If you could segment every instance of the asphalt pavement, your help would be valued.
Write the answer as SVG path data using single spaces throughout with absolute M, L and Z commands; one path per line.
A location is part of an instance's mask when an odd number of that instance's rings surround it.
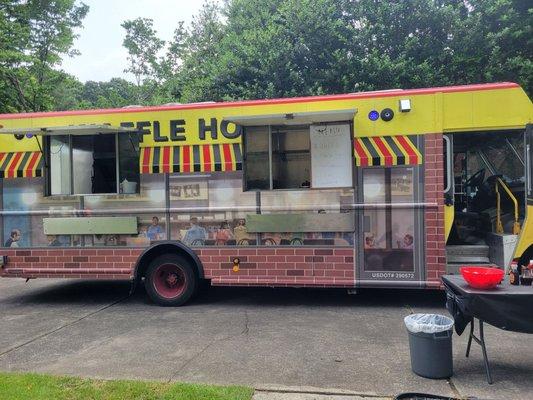
M 475 346 L 469 359 L 464 358 L 467 336 L 454 336 L 454 376 L 449 380 L 432 380 L 419 377 L 411 372 L 407 335 L 402 318 L 412 312 L 434 312 L 448 314 L 444 308 L 445 296 L 441 291 L 364 290 L 355 295 L 348 295 L 345 290 L 244 288 L 210 288 L 189 305 L 181 308 L 163 308 L 150 303 L 142 288 L 130 298 L 128 282 L 57 280 L 37 280 L 26 283 L 22 280 L 0 279 L 0 371 L 28 371 L 109 379 L 118 378 L 248 385 L 258 388 L 257 399 L 277 398 L 314 399 L 328 393 L 336 393 L 339 399 L 357 394 L 363 397 L 390 397 L 403 392 L 415 391 L 451 396 L 475 396 L 481 399 L 531 399 L 533 395 L 533 336 L 500 331 L 489 326 L 485 329 L 494 382 L 492 386 L 486 383 L 480 347 Z

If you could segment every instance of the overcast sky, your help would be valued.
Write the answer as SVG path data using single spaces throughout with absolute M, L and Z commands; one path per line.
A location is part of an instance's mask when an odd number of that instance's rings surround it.
M 79 37 L 75 43 L 75 48 L 80 51 L 82 55 L 71 58 L 67 57 L 63 60 L 62 68 L 82 81 L 93 80 L 97 81 L 108 80 L 113 77 L 122 77 L 132 80 L 123 72 L 127 65 L 127 52 L 122 46 L 125 31 L 120 25 L 125 20 L 139 17 L 152 18 L 159 37 L 165 40 L 171 39 L 174 30 L 181 19 L 188 25 L 194 15 L 199 11 L 204 0 L 83 0 L 90 8 L 89 12 L 83 22 L 84 27 L 78 31 Z

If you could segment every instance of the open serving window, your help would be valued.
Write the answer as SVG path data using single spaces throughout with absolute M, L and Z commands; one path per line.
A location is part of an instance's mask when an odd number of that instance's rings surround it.
M 138 190 L 139 174 L 138 168 L 139 150 L 139 138 L 135 129 L 120 126 L 88 124 L 51 127 L 9 128 L 0 128 L 0 134 L 14 135 L 18 139 L 35 137 L 41 152 L 15 153 L 8 155 L 2 164 L 5 177 L 41 176 L 43 166 L 46 171 L 46 195 L 76 195 L 99 194 L 134 193 Z M 37 140 L 40 135 L 43 141 Z
M 245 179 L 245 190 L 269 190 L 286 189 L 351 187 L 353 183 L 352 131 L 355 109 L 321 112 L 311 112 L 235 117 L 226 118 L 227 121 L 243 126 L 244 130 L 243 138 L 244 142 L 243 158 Z

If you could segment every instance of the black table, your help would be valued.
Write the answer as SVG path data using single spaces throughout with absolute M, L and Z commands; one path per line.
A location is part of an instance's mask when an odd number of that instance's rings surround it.
M 466 358 L 469 356 L 472 340 L 479 344 L 482 349 L 488 383 L 492 385 L 492 377 L 485 344 L 483 328 L 484 322 L 504 330 L 525 333 L 533 333 L 533 286 L 514 286 L 509 284 L 507 276 L 500 286 L 490 290 L 479 290 L 470 287 L 460 275 L 445 275 L 442 279 L 447 295 L 447 308 L 454 318 L 455 322 L 455 329 L 458 335 L 462 334 L 467 325 L 470 324 L 470 331 L 466 354 Z M 479 322 L 479 338 L 474 333 L 474 324 L 476 318 Z

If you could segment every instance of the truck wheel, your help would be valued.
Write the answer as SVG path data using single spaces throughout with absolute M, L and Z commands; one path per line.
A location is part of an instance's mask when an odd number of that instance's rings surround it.
M 174 254 L 165 254 L 154 259 L 150 264 L 146 272 L 145 281 L 146 290 L 151 300 L 160 305 L 165 306 L 179 306 L 184 304 L 195 294 L 198 284 L 198 279 L 191 265 L 185 259 L 178 255 Z

